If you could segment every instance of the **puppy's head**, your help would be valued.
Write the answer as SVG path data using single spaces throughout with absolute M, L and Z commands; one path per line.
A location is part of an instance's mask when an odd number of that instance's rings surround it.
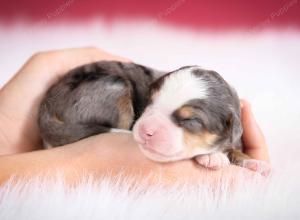
M 160 78 L 152 84 L 149 104 L 134 126 L 133 131 L 134 137 L 143 153 L 152 160 L 164 162 L 190 158 L 200 154 L 206 154 L 217 150 L 224 144 L 232 144 L 240 138 L 242 131 L 240 120 L 240 113 L 239 100 L 237 95 L 218 73 L 202 69 L 196 66 L 183 67 Z

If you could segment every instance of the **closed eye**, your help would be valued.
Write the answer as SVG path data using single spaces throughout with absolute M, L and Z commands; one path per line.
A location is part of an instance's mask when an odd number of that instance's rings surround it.
M 198 118 L 193 117 L 191 118 L 187 118 L 181 119 L 179 123 L 178 124 L 185 129 L 193 133 L 199 132 L 201 131 L 203 127 L 202 125 L 202 121 Z

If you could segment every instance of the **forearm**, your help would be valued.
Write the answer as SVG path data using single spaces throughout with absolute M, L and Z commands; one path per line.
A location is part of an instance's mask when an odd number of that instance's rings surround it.
M 63 174 L 66 181 L 71 184 L 77 182 L 87 174 L 92 174 L 96 180 L 108 174 L 114 176 L 121 174 L 127 177 L 133 177 L 136 181 L 143 179 L 147 176 L 152 176 L 155 180 L 155 174 L 160 173 L 160 178 L 173 180 L 172 173 L 167 171 L 173 168 L 172 164 L 167 165 L 155 163 L 145 158 L 139 151 L 136 146 L 133 146 L 131 137 L 119 135 L 117 136 L 108 134 L 89 138 L 80 142 L 66 146 L 47 150 L 43 150 L 20 154 L 4 156 L 0 157 L 0 184 L 9 179 L 12 175 L 15 177 L 28 178 L 47 175 L 50 178 L 55 177 L 57 173 Z M 152 181 L 150 177 L 148 181 Z
M 55 176 L 57 172 L 64 174 L 67 182 L 71 182 L 75 180 L 74 178 L 78 178 L 80 173 L 92 171 L 93 167 L 90 165 L 94 164 L 94 169 L 100 170 L 103 166 L 100 165 L 104 162 L 100 160 L 96 162 L 91 153 L 92 152 L 88 152 L 90 146 L 88 146 L 89 142 L 88 140 L 67 146 L 55 148 L 48 150 L 42 150 L 19 154 L 7 155 L 0 157 L 0 183 L 2 183 L 9 179 L 12 176 L 24 178 L 29 178 L 37 176 L 42 176 L 46 175 L 50 177 Z
M 121 173 L 124 177 L 132 179 L 138 183 L 146 178 L 150 185 L 159 182 L 168 185 L 176 182 L 183 183 L 187 183 L 207 182 L 207 178 L 210 182 L 218 181 L 221 176 L 226 174 L 231 182 L 234 178 L 234 174 L 243 169 L 232 166 L 219 171 L 209 171 L 198 166 L 191 160 L 181 161 L 174 163 L 167 163 L 165 164 L 153 162 L 144 157 L 135 145 L 130 135 L 124 134 L 104 134 L 106 135 L 95 136 L 74 144 L 49 150 L 44 150 L 9 156 L 2 156 L 0 159 L 0 183 L 3 183 L 13 175 L 17 177 L 24 177 L 28 178 L 40 175 L 46 175 L 50 178 L 55 177 L 58 172 L 63 174 L 67 183 L 73 184 L 81 180 L 87 174 L 92 174 L 95 180 L 107 175 L 115 176 Z M 251 173 L 244 171 L 246 175 L 250 177 Z

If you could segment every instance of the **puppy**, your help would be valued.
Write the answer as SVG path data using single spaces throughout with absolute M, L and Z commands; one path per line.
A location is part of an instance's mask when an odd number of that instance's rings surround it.
M 148 67 L 132 63 L 124 63 L 112 61 L 102 61 L 96 63 L 88 64 L 72 70 L 59 81 L 51 87 L 41 105 L 39 116 L 39 126 L 45 145 L 54 147 L 72 143 L 90 136 L 106 132 L 114 132 L 122 130 L 132 130 L 134 138 L 137 142 L 142 152 L 149 158 L 156 161 L 165 162 L 180 160 L 194 157 L 198 163 L 207 168 L 218 169 L 231 163 L 249 168 L 261 166 L 261 162 L 251 159 L 241 151 L 241 142 L 242 128 L 240 118 L 240 110 L 239 99 L 233 88 L 215 71 L 206 70 L 197 66 L 187 66 L 168 73 L 158 71 Z
M 149 102 L 144 112 L 134 125 L 133 130 L 134 139 L 139 143 L 140 148 L 145 155 L 153 160 L 164 162 L 173 161 L 195 157 L 199 164 L 210 168 L 217 169 L 229 164 L 230 161 L 238 165 L 243 166 L 244 160 L 251 159 L 241 152 L 241 143 L 242 127 L 240 119 L 240 103 L 236 92 L 217 72 L 203 69 L 197 66 L 187 66 L 167 74 L 159 78 L 151 85 Z

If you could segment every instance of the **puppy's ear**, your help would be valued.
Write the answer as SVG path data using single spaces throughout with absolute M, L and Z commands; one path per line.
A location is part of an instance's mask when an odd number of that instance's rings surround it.
M 239 142 L 243 132 L 242 124 L 241 123 L 240 114 L 233 112 L 231 112 L 228 119 L 226 123 L 228 131 L 229 136 L 230 138 L 230 142 L 231 144 L 235 144 L 235 143 Z

